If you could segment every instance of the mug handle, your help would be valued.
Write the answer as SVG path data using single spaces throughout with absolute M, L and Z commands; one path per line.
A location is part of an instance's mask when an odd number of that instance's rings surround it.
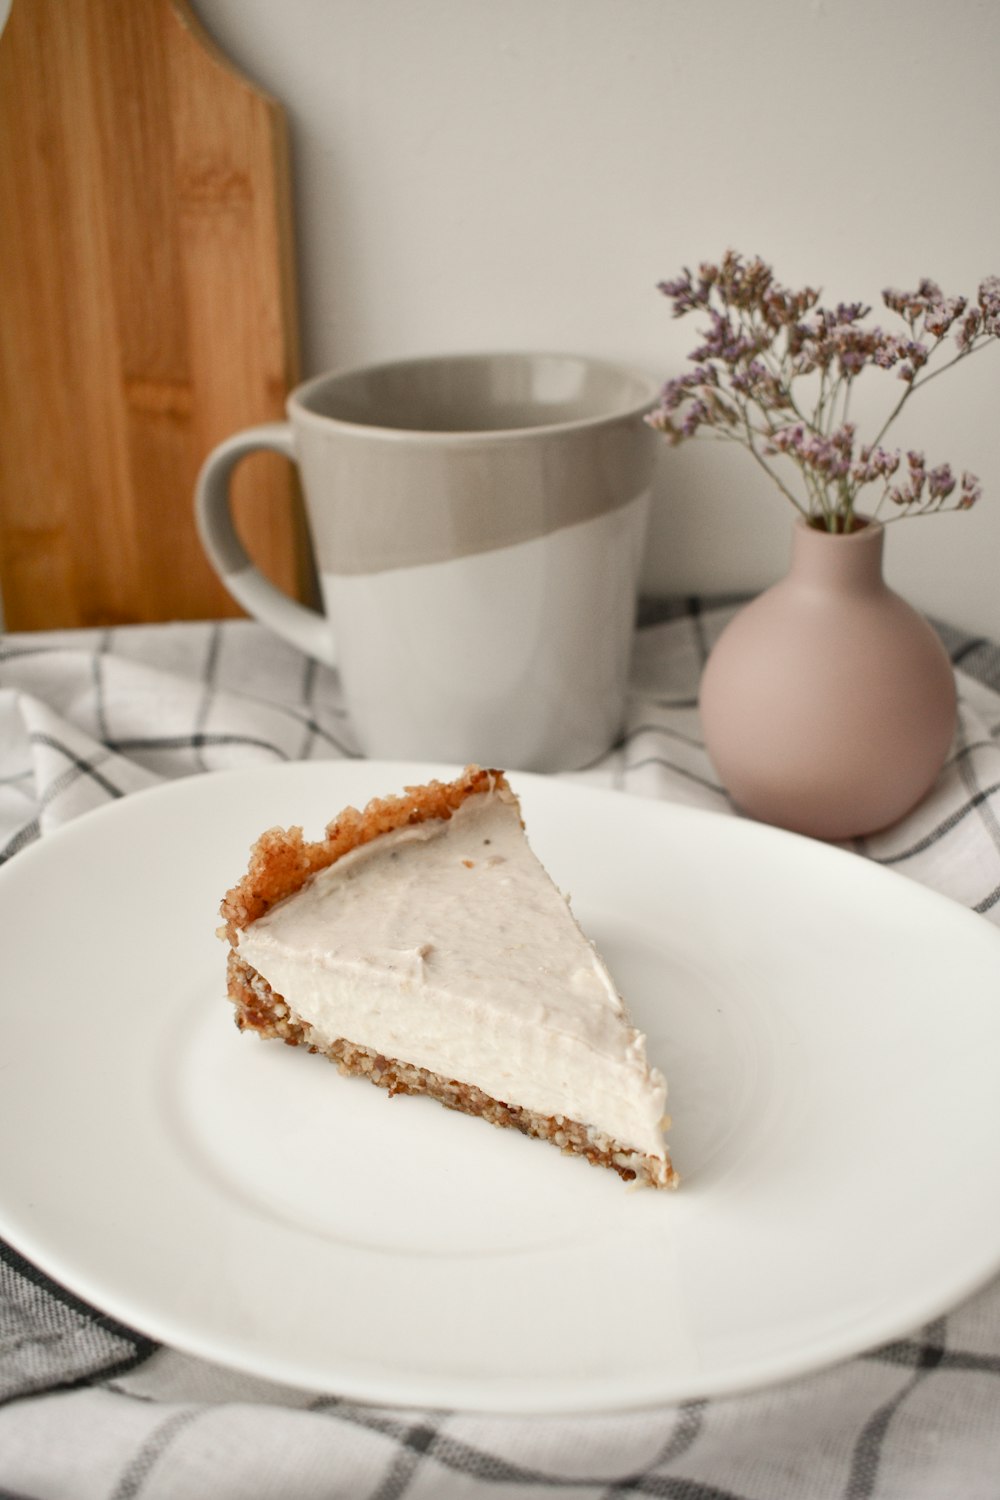
M 337 664 L 329 623 L 324 615 L 297 602 L 269 581 L 253 564 L 233 525 L 230 500 L 230 479 L 240 460 L 259 450 L 274 451 L 297 463 L 291 423 L 278 422 L 259 425 L 235 434 L 214 448 L 202 466 L 196 485 L 195 506 L 197 528 L 204 549 L 230 595 L 255 618 L 302 651 L 328 665 Z

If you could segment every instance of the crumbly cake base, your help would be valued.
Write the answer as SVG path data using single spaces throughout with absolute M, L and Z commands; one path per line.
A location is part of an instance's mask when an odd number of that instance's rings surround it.
M 252 848 L 247 874 L 226 895 L 220 908 L 225 925 L 219 933 L 230 942 L 228 989 L 239 1027 L 326 1055 L 345 1074 L 359 1075 L 393 1093 L 427 1094 L 454 1109 L 556 1144 L 564 1151 L 586 1157 L 593 1164 L 611 1168 L 627 1181 L 637 1180 L 655 1187 L 675 1187 L 678 1180 L 670 1161 L 629 1150 L 580 1123 L 557 1117 L 546 1117 L 494 1099 L 472 1085 L 452 1080 L 397 1059 L 390 1059 L 344 1039 L 321 1044 L 307 1023 L 296 1018 L 286 1003 L 236 952 L 240 933 L 273 906 L 296 892 L 317 872 L 328 867 L 345 854 L 386 832 L 428 820 L 449 818 L 467 797 L 491 791 L 516 800 L 502 771 L 470 766 L 456 780 L 406 788 L 403 795 L 373 799 L 360 811 L 349 807 L 327 826 L 323 839 L 307 842 L 300 827 L 274 828 L 264 833 Z
M 393 1094 L 426 1094 L 451 1109 L 483 1119 L 499 1128 L 514 1128 L 526 1135 L 551 1142 L 567 1154 L 581 1155 L 594 1165 L 611 1168 L 625 1181 L 635 1181 L 657 1188 L 674 1188 L 678 1181 L 668 1156 L 665 1160 L 629 1150 L 580 1123 L 559 1116 L 549 1117 L 498 1100 L 475 1087 L 397 1059 L 389 1058 L 342 1038 L 326 1044 L 316 1038 L 309 1024 L 297 1018 L 259 973 L 232 951 L 228 965 L 228 993 L 236 1008 L 236 1025 L 242 1030 L 253 1030 L 264 1039 L 280 1039 L 288 1045 L 303 1046 L 335 1063 L 342 1074 L 362 1077 Z
M 225 922 L 223 933 L 235 949 L 239 932 L 255 921 L 271 907 L 299 890 L 312 875 L 329 866 L 348 852 L 389 831 L 430 820 L 449 818 L 468 797 L 493 790 L 515 800 L 503 772 L 470 766 L 456 780 L 406 788 L 403 795 L 372 799 L 361 812 L 350 806 L 328 825 L 323 838 L 314 842 L 305 841 L 301 827 L 273 828 L 262 834 L 252 848 L 247 873 L 224 897 L 220 910 Z

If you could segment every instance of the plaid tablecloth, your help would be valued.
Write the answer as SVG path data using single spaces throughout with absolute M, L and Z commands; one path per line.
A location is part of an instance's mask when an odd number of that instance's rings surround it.
M 839 1367 L 768 1392 L 601 1418 L 526 1420 L 370 1407 L 275 1386 L 160 1347 L 80 1302 L 0 1243 L 0 1499 L 141 1500 L 397 1500 L 562 1496 L 571 1500 L 648 1495 L 677 1500 L 994 1500 L 1000 1492 L 1000 1282 L 927 1328 Z M 356 753 L 335 674 L 298 655 L 251 622 L 6 636 L 0 643 L 0 859 L 86 811 L 169 779 L 196 772 L 288 760 L 336 758 Z M 1000 648 L 943 630 L 960 682 L 960 728 L 946 768 L 927 801 L 895 829 L 854 845 L 858 856 L 874 859 L 1000 922 Z M 701 746 L 695 695 L 705 655 L 732 609 L 702 609 L 692 600 L 639 631 L 627 729 L 622 745 L 576 780 L 732 812 Z

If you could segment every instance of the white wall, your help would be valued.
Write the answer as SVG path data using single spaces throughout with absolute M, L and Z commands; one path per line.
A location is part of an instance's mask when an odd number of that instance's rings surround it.
M 692 320 L 674 323 L 655 283 L 731 247 L 766 258 L 786 283 L 820 285 L 827 301 L 880 299 L 881 288 L 933 276 L 948 293 L 974 292 L 983 275 L 1000 271 L 1000 209 L 995 154 L 1000 134 L 1000 3 L 988 0 L 193 0 L 205 25 L 240 67 L 284 101 L 292 127 L 306 374 L 330 366 L 437 350 L 527 346 L 573 350 L 618 358 L 666 377 L 677 372 L 696 341 Z M 981 475 L 985 498 L 972 513 L 895 523 L 887 539 L 889 579 L 918 605 L 966 628 L 1000 636 L 1000 347 L 990 348 L 915 398 L 912 417 L 893 439 Z M 792 510 L 742 453 L 705 442 L 664 452 L 645 589 L 682 592 L 758 587 L 781 574 Z

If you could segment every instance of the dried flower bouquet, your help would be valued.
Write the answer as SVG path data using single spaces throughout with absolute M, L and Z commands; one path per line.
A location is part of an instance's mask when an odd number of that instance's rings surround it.
M 865 523 L 856 512 L 857 496 L 869 485 L 881 486 L 866 515 L 877 519 L 887 501 L 899 516 L 971 507 L 981 495 L 978 478 L 966 471 L 958 481 L 947 463 L 929 468 L 922 452 L 886 449 L 882 440 L 911 397 L 931 380 L 1000 337 L 1000 277 L 990 276 L 979 285 L 977 301 L 944 295 L 934 281 L 923 279 L 915 292 L 884 291 L 884 303 L 902 322 L 896 333 L 863 323 L 872 309 L 860 303 L 839 304 L 832 310 L 818 306 L 820 293 L 809 287 L 794 292 L 778 284 L 769 265 L 729 250 L 719 265 L 705 264 L 659 286 L 678 317 L 701 312 L 708 320 L 701 343 L 689 356 L 695 367 L 667 382 L 648 422 L 674 444 L 700 434 L 742 444 L 810 523 L 833 532 L 850 532 Z M 850 411 L 855 382 L 868 368 L 894 372 L 904 387 L 870 442 L 860 443 Z M 799 468 L 805 499 L 787 484 L 785 458 Z

